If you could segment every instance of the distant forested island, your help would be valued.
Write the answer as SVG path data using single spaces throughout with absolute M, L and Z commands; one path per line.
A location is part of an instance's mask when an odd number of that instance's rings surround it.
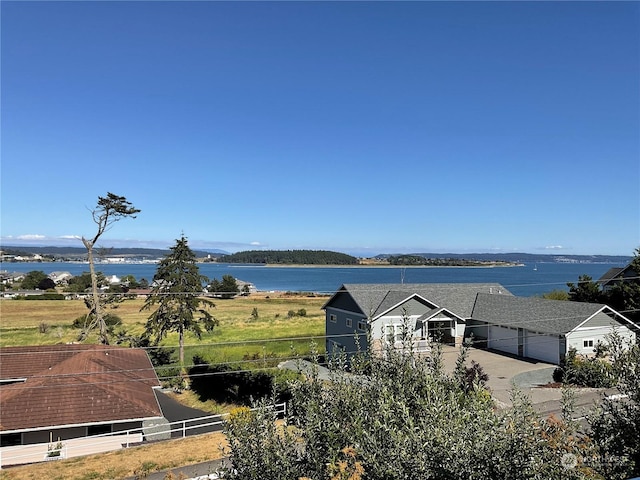
M 480 266 L 503 266 L 518 265 L 521 263 L 504 261 L 488 260 L 480 260 L 461 258 L 453 258 L 449 257 L 437 258 L 432 258 L 420 255 L 392 255 L 386 258 L 389 265 L 408 266 L 461 266 L 465 267 Z
M 218 257 L 217 261 L 221 263 L 265 264 L 289 264 L 312 265 L 357 265 L 359 262 L 357 258 L 346 254 L 337 252 L 320 250 L 251 250 Z
M 380 261 L 388 261 L 393 257 L 414 257 L 419 261 L 420 258 L 430 259 L 434 261 L 444 259 L 448 261 L 502 262 L 511 264 L 518 263 L 522 264 L 537 263 L 616 263 L 625 264 L 632 260 L 632 256 L 608 255 L 582 255 L 560 254 L 536 254 L 517 252 L 511 253 L 425 253 L 397 254 L 382 254 L 378 255 L 374 258 Z

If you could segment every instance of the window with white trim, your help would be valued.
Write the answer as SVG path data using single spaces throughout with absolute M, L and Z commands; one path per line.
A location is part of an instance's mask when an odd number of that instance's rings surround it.
M 391 344 L 402 341 L 402 324 L 387 324 L 385 326 L 384 337 L 387 343 Z
M 350 318 L 346 318 L 346 326 L 347 328 L 351 328 L 352 326 L 352 319 Z
M 364 321 L 359 321 L 358 324 L 358 330 L 363 331 L 367 330 L 366 329 L 366 325 Z
M 594 340 L 592 339 L 586 339 L 584 340 L 583 341 L 583 348 L 585 349 L 594 347 Z
M 330 314 L 330 322 L 335 323 L 337 322 L 337 316 L 334 314 Z

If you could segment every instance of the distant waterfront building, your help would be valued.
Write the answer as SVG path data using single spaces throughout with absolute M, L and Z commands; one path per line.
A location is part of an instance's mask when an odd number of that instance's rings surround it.
M 48 277 L 56 283 L 56 285 L 63 283 L 67 283 L 69 279 L 71 279 L 73 276 L 70 272 L 66 271 L 56 271 L 49 274 Z
M 123 257 L 108 257 L 103 260 L 106 263 L 125 263 L 126 261 L 127 260 Z

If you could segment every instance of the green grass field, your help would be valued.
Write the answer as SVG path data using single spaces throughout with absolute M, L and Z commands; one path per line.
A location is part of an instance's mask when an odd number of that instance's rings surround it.
M 191 334 L 186 337 L 185 362 L 189 363 L 195 353 L 212 363 L 231 362 L 241 362 L 251 358 L 258 367 L 261 362 L 266 366 L 270 359 L 288 356 L 293 348 L 300 354 L 308 353 L 312 339 L 316 338 L 319 348 L 324 349 L 323 336 L 325 332 L 324 312 L 320 309 L 328 297 L 287 296 L 287 295 L 254 295 L 227 300 L 217 299 L 212 313 L 221 323 L 210 333 L 205 333 L 200 340 Z M 33 301 L 2 299 L 0 303 L 0 346 L 39 345 L 76 342 L 79 331 L 72 327 L 73 320 L 86 313 L 87 309 L 82 300 L 37 300 Z M 150 311 L 139 312 L 144 299 L 125 300 L 115 309 L 109 311 L 121 317 L 125 329 L 132 334 L 141 334 Z M 171 334 L 160 345 L 167 347 L 177 347 L 178 339 L 176 334 Z M 304 309 L 307 315 L 289 317 L 289 311 L 297 312 Z M 256 319 L 251 315 L 255 307 L 258 314 Z M 95 343 L 97 338 L 91 337 L 87 343 Z

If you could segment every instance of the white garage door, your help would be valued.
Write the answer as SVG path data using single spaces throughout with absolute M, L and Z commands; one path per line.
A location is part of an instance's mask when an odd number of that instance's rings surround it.
M 559 364 L 559 340 L 557 337 L 536 333 L 526 331 L 525 340 L 524 355 L 527 357 L 555 364 Z
M 487 347 L 516 355 L 518 354 L 518 333 L 517 329 L 513 329 L 497 326 L 489 326 Z

